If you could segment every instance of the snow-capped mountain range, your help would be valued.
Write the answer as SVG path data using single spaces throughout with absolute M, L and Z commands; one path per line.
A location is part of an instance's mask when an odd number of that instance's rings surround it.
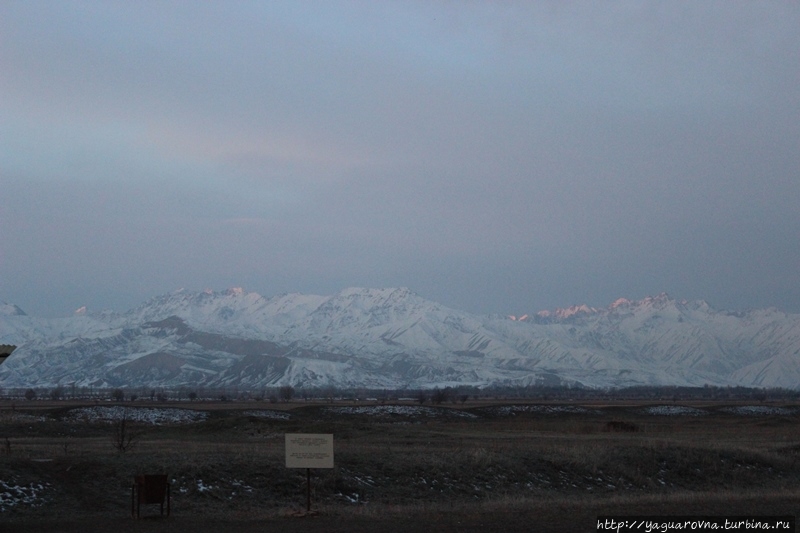
M 620 387 L 638 385 L 719 385 L 800 388 L 800 316 L 772 309 L 737 312 L 715 310 L 703 301 L 677 301 L 664 294 L 635 301 L 620 299 L 605 308 L 578 306 L 522 316 L 477 315 L 455 310 L 425 299 L 407 289 L 349 288 L 331 296 L 288 294 L 267 298 L 240 290 L 192 292 L 182 290 L 155 298 L 125 313 L 79 311 L 69 318 L 45 319 L 28 316 L 16 306 L 0 302 L 0 343 L 19 346 L 0 368 L 0 387 L 90 386 L 95 387 L 236 387 L 255 390 L 275 386 L 359 388 L 425 388 L 453 385 L 580 385 L 590 387 Z

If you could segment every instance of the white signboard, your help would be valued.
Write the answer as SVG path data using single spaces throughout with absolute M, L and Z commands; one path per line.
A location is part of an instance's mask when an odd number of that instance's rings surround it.
M 287 468 L 334 468 L 333 434 L 285 434 L 285 459 Z

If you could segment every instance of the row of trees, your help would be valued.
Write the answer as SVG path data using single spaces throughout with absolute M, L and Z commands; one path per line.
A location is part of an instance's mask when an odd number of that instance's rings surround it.
M 543 387 L 539 386 L 478 388 L 473 386 L 437 387 L 430 389 L 378 389 L 297 388 L 289 385 L 265 388 L 255 391 L 236 388 L 191 388 L 183 387 L 175 389 L 155 388 L 90 388 L 10 389 L 0 392 L 0 398 L 15 399 L 23 397 L 28 400 L 43 399 L 58 400 L 71 399 L 75 400 L 140 401 L 163 402 L 170 401 L 252 401 L 287 402 L 300 399 L 307 401 L 331 401 L 338 400 L 383 402 L 400 400 L 417 402 L 421 404 L 463 403 L 470 399 L 519 399 L 549 401 L 594 400 L 643 400 L 666 401 L 691 400 L 738 400 L 775 401 L 800 400 L 800 390 L 772 388 L 720 387 L 715 386 L 693 387 L 635 387 L 616 389 L 596 389 L 569 387 Z

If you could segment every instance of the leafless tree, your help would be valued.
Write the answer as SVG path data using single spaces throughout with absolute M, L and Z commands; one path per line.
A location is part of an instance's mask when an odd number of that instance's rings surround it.
M 112 444 L 117 451 L 121 453 L 131 449 L 135 444 L 138 437 L 137 433 L 135 432 L 131 422 L 128 418 L 128 412 L 125 408 L 121 417 L 113 424 Z
M 293 387 L 289 385 L 284 386 L 280 387 L 279 391 L 281 399 L 285 402 L 290 401 L 294 395 L 295 391 Z

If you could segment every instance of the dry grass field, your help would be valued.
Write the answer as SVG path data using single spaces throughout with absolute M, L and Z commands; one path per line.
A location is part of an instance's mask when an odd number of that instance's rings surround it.
M 598 514 L 724 515 L 797 515 L 800 502 L 800 409 L 793 405 L 710 403 L 660 403 L 563 404 L 486 402 L 432 406 L 415 404 L 266 402 L 76 403 L 35 401 L 0 405 L 0 531 L 195 531 L 414 531 L 595 531 Z M 334 433 L 335 469 L 312 471 L 312 513 L 305 513 L 306 471 L 284 468 L 284 433 Z M 171 516 L 160 518 L 157 506 L 145 507 L 141 519 L 131 518 L 131 484 L 135 474 L 168 473 L 171 485 Z

